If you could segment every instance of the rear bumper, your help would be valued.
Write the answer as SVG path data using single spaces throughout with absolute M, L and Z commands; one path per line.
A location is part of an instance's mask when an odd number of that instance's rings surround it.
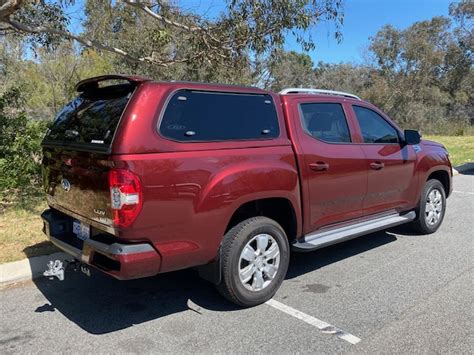
M 119 243 L 114 241 L 110 243 L 110 238 L 105 238 L 108 242 L 96 240 L 100 239 L 100 235 L 82 241 L 75 236 L 72 232 L 72 218 L 55 210 L 50 209 L 43 212 L 41 216 L 44 223 L 44 232 L 53 244 L 68 254 L 79 260 L 100 270 L 120 280 L 140 278 L 155 275 L 159 273 L 161 258 L 159 254 L 151 245 L 146 243 L 130 244 Z

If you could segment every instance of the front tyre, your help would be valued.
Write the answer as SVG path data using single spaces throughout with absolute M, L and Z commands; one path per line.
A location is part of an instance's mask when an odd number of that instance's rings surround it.
M 425 185 L 421 197 L 417 218 L 414 222 L 414 226 L 421 234 L 430 234 L 435 232 L 440 226 L 444 218 L 446 206 L 446 196 L 444 188 L 440 181 L 432 179 L 434 180 L 428 180 Z
M 245 307 L 254 306 L 263 303 L 272 298 L 284 279 L 288 268 L 290 254 L 288 240 L 285 232 L 279 224 L 273 220 L 266 217 L 253 217 L 240 223 L 227 232 L 222 242 L 221 251 L 222 279 L 217 287 L 218 291 L 226 298 L 232 302 Z

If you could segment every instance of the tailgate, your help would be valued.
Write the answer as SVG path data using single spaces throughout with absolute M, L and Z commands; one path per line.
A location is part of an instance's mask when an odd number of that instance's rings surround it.
M 61 210 L 67 210 L 87 219 L 95 221 L 105 226 L 112 227 L 113 221 L 108 176 L 110 161 L 108 161 L 106 155 L 69 151 L 58 148 L 45 148 L 43 162 L 43 172 L 45 188 L 49 205 L 55 207 Z

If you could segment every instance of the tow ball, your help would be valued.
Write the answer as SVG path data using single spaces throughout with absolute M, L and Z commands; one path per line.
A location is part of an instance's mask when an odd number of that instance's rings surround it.
M 55 277 L 59 279 L 57 280 L 63 281 L 65 277 L 65 271 L 70 269 L 74 271 L 80 270 L 83 273 L 88 276 L 92 275 L 91 274 L 90 269 L 86 266 L 80 263 L 79 261 L 75 260 L 70 261 L 68 260 L 61 261 L 61 260 L 52 260 L 47 263 L 47 268 L 44 272 L 43 275 L 51 280 Z

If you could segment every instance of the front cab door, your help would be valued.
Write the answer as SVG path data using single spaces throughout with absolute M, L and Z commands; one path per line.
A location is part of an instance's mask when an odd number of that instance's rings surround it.
M 364 214 L 368 215 L 391 210 L 402 211 L 413 208 L 413 202 L 417 187 L 415 180 L 415 170 L 416 154 L 412 146 L 402 143 L 401 133 L 392 122 L 383 116 L 381 112 L 377 112 L 374 108 L 364 104 L 352 105 L 352 112 L 358 133 L 361 147 L 365 155 L 368 173 L 368 191 L 363 204 Z
M 329 99 L 323 102 L 309 99 L 300 99 L 293 107 L 294 113 L 293 117 L 300 117 L 294 120 L 294 129 L 298 135 L 296 151 L 302 177 L 304 225 L 304 233 L 309 233 L 319 228 L 362 216 L 363 200 L 367 191 L 367 171 L 364 153 L 359 145 L 353 143 L 352 124 L 347 118 L 345 105 L 339 101 Z

